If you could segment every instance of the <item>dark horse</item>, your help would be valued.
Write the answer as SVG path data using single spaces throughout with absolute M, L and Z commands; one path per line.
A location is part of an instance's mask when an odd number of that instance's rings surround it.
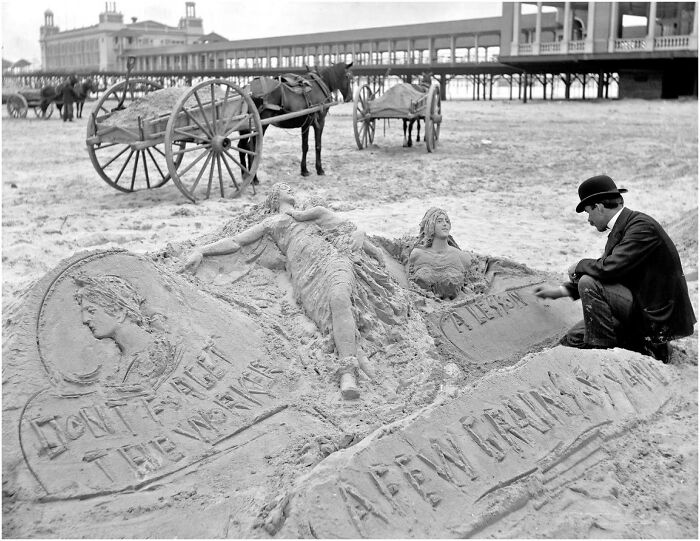
M 302 76 L 294 74 L 286 74 L 279 77 L 260 77 L 253 79 L 249 86 L 253 100 L 258 109 L 262 120 L 289 113 L 300 112 L 319 105 L 329 104 L 334 101 L 333 92 L 340 91 L 345 102 L 352 100 L 350 67 L 353 65 L 342 62 L 327 68 L 322 68 L 317 71 L 311 70 Z M 315 167 L 318 175 L 324 175 L 321 158 L 322 136 L 328 107 L 324 107 L 310 113 L 271 123 L 275 126 L 286 129 L 301 128 L 302 151 L 301 162 L 301 176 L 310 175 L 306 164 L 309 128 L 314 127 L 315 145 Z M 241 163 L 249 166 L 252 160 L 243 152 L 239 152 Z M 238 145 L 239 149 L 248 150 L 248 139 L 241 139 Z M 262 129 L 264 134 L 269 124 L 265 124 Z M 257 174 L 252 182 L 258 184 Z
M 86 80 L 76 83 L 73 88 L 75 93 L 76 115 L 77 118 L 82 118 L 82 113 L 85 101 L 91 92 L 96 92 L 98 88 L 95 82 L 91 79 L 86 79 Z
M 421 121 L 420 116 L 409 120 L 405 119 L 403 121 L 404 147 L 412 147 L 412 130 L 414 123 L 417 123 L 416 142 L 420 142 L 420 131 Z M 413 88 L 426 94 L 430 88 L 432 73 L 428 72 L 423 72 L 421 75 L 421 81 L 417 84 L 412 84 Z
M 51 103 L 55 103 L 56 106 L 59 112 L 59 116 L 61 116 L 63 105 L 63 92 L 66 85 L 74 85 L 78 82 L 76 76 L 72 76 L 67 78 L 61 83 L 58 85 L 48 85 L 41 88 L 40 93 L 40 108 L 42 112 L 42 117 L 45 116 L 47 109 Z

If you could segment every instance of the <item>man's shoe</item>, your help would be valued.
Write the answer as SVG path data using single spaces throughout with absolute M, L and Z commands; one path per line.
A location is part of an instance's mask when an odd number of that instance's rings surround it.
M 654 359 L 659 360 L 666 364 L 669 362 L 670 354 L 670 350 L 668 342 L 655 343 L 649 342 L 645 344 L 644 350 L 646 354 L 653 357 Z

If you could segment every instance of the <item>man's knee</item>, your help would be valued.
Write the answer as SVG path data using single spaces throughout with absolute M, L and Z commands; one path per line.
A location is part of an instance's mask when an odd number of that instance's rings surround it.
M 577 283 L 578 287 L 579 295 L 582 295 L 592 289 L 597 289 L 599 286 L 599 282 L 591 276 L 587 275 L 582 275 Z

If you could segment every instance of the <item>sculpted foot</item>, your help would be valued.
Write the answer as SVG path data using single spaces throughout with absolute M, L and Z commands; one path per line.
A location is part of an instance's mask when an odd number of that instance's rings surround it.
M 355 376 L 351 373 L 346 373 L 341 376 L 340 385 L 341 391 L 341 395 L 344 399 L 348 400 L 353 399 L 358 399 L 360 395 Z

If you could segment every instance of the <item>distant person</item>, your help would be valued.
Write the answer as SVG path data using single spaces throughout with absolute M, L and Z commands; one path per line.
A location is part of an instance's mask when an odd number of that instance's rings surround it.
M 63 104 L 62 118 L 64 122 L 68 121 L 73 122 L 73 105 L 76 97 L 76 93 L 74 87 L 77 82 L 77 78 L 73 76 L 66 78 L 61 89 L 61 96 Z
M 599 175 L 586 180 L 577 188 L 580 200 L 575 212 L 587 211 L 589 223 L 601 232 L 610 230 L 603 254 L 599 259 L 583 259 L 569 268 L 570 281 L 558 287 L 543 285 L 535 287 L 534 294 L 541 298 L 571 297 L 582 301 L 584 320 L 568 331 L 561 343 L 568 346 L 582 348 L 603 348 L 622 347 L 645 353 L 668 363 L 669 351 L 668 342 L 673 339 L 691 335 L 696 321 L 677 249 L 662 227 L 651 217 L 624 207 L 623 193 L 628 190 L 618 188 L 609 176 Z

